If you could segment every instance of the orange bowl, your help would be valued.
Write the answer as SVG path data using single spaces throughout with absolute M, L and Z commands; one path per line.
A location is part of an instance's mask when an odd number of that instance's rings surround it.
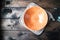
M 35 31 L 39 30 L 43 29 L 46 25 L 48 21 L 48 16 L 45 10 L 39 6 L 34 6 L 26 10 L 25 14 L 24 15 L 24 22 L 28 29 L 35 30 L 37 30 Z

